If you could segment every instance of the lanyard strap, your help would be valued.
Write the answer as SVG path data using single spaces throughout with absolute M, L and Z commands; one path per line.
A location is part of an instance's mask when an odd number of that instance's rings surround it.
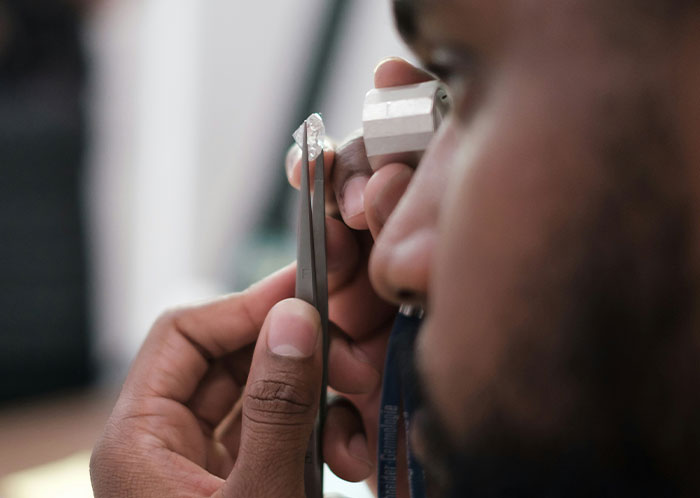
M 424 498 L 425 490 L 423 469 L 412 453 L 409 435 L 413 414 L 419 402 L 415 387 L 416 378 L 412 368 L 411 356 L 413 352 L 416 335 L 421 322 L 422 312 L 418 313 L 409 307 L 402 307 L 396 318 L 390 335 L 385 364 L 382 391 L 378 439 L 378 498 L 395 498 L 397 490 L 397 471 L 398 431 L 400 416 L 402 414 L 406 433 L 406 447 L 408 467 L 408 477 L 411 498 Z

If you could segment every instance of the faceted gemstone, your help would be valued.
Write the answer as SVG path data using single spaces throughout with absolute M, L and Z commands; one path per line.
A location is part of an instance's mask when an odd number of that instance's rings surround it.
M 307 126 L 307 140 L 309 152 L 309 160 L 314 160 L 322 153 L 325 136 L 325 127 L 322 118 L 318 112 L 310 115 L 300 127 L 294 132 L 293 137 L 296 143 L 300 147 L 302 147 L 303 133 L 303 127 L 305 123 Z

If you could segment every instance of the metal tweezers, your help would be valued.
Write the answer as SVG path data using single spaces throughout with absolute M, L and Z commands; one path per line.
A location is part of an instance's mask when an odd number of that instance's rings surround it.
M 322 435 L 327 409 L 327 365 L 329 341 L 328 334 L 328 295 L 325 220 L 325 183 L 323 150 L 316 158 L 313 202 L 311 198 L 309 184 L 309 166 L 308 125 L 305 120 L 303 128 L 298 238 L 297 245 L 296 297 L 312 305 L 318 310 L 321 319 L 323 343 L 323 368 L 321 396 L 317 421 L 310 440 L 305 462 L 305 489 L 307 498 L 323 498 L 323 474 Z

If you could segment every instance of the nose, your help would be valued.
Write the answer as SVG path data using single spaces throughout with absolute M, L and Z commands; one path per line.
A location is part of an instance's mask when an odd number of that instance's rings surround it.
M 416 170 L 404 164 L 391 164 L 383 167 L 371 178 L 366 191 L 365 208 L 375 239 L 375 243 L 370 260 L 370 278 L 375 289 L 383 298 L 392 302 L 425 305 L 427 296 L 433 256 L 438 239 L 440 206 L 446 190 L 448 157 L 452 154 L 456 134 L 454 128 L 448 121 L 434 139 Z

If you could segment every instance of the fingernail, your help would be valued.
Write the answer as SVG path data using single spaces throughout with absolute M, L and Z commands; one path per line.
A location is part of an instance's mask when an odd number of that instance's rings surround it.
M 301 150 L 298 146 L 293 146 L 287 154 L 285 161 L 285 167 L 288 178 L 291 178 L 293 168 L 296 163 L 300 161 L 301 157 Z
M 346 218 L 351 218 L 364 212 L 364 194 L 365 188 L 368 182 L 368 178 L 364 176 L 356 176 L 348 181 L 344 188 L 342 197 L 343 207 L 343 211 Z
M 376 72 L 381 66 L 390 61 L 399 61 L 404 60 L 399 57 L 395 56 L 390 56 L 380 60 L 380 61 L 375 67 L 373 71 L 373 73 L 377 73 Z
M 269 351 L 279 356 L 294 358 L 307 358 L 311 356 L 315 349 L 319 333 L 319 325 L 317 320 L 312 320 L 307 316 L 301 314 L 290 312 L 281 312 L 281 310 L 274 310 L 270 320 L 270 326 L 267 339 Z
M 372 465 L 371 461 L 369 456 L 368 445 L 366 437 L 363 433 L 358 433 L 352 436 L 348 444 L 348 450 L 350 454 L 357 459 L 363 461 L 371 467 Z

